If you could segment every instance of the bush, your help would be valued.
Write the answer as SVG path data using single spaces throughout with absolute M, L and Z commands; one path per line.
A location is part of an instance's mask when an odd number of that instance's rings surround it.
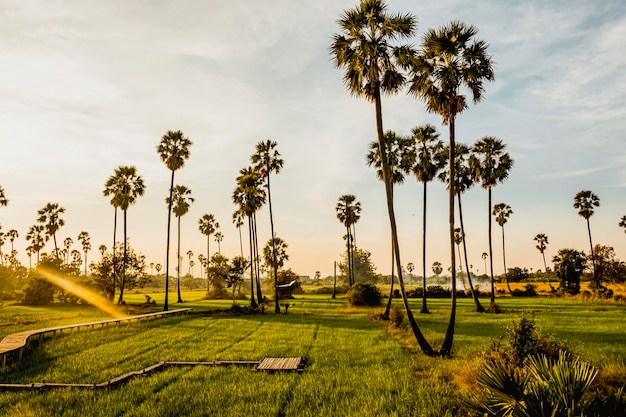
M 348 292 L 348 299 L 351 306 L 370 307 L 380 306 L 383 297 L 379 289 L 374 285 L 363 283 L 356 283 Z
M 389 320 L 392 325 L 397 328 L 398 328 L 402 327 L 404 319 L 404 315 L 403 311 L 399 308 L 395 306 L 394 306 L 390 309 L 389 316 Z
M 22 302 L 23 304 L 33 306 L 38 306 L 51 304 L 54 300 L 56 287 L 46 280 L 36 276 L 32 276 L 29 280 L 27 286 L 24 291 Z

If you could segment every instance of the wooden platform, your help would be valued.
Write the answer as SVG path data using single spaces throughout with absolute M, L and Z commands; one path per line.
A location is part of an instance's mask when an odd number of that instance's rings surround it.
M 255 369 L 258 371 L 277 372 L 292 371 L 296 372 L 300 372 L 304 371 L 305 359 L 302 357 L 282 358 L 278 358 L 264 357 L 259 363 Z

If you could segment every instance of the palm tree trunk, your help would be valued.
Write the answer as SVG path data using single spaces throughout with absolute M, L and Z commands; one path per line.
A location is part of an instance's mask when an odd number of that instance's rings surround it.
M 251 308 L 256 308 L 257 304 L 255 299 L 254 284 L 254 260 L 253 241 L 252 234 L 253 236 L 252 216 L 248 214 L 249 236 L 250 258 L 250 275 L 251 285 L 250 289 L 251 293 L 251 305 L 250 303 Z
M 332 297 L 330 298 L 335 299 L 336 297 L 336 285 L 337 267 L 337 263 L 338 262 L 334 261 L 334 280 Z
M 271 201 L 270 180 L 270 173 L 269 158 L 267 161 L 267 178 L 268 200 L 268 204 L 270 217 L 271 233 L 271 238 L 273 253 L 273 269 L 274 281 L 275 313 L 280 313 L 280 308 L 279 303 L 277 283 L 278 279 L 277 278 L 277 262 L 275 242 L 275 238 L 273 218 L 272 205 Z
M 414 335 L 422 351 L 428 355 L 434 355 L 434 351 L 422 333 L 417 324 L 410 308 L 401 271 L 401 262 L 399 248 L 396 222 L 393 201 L 391 178 L 385 149 L 383 145 L 384 137 L 382 118 L 382 108 L 380 90 L 380 86 L 376 83 L 374 94 L 375 107 L 379 152 L 381 158 L 388 213 L 389 218 L 396 263 L 398 270 L 398 280 L 408 320 Z
M 123 250 L 122 274 L 120 294 L 118 301 L 118 305 L 123 303 L 123 297 L 125 285 L 126 272 L 127 252 L 127 210 L 123 210 L 123 231 L 124 235 Z
M 426 238 L 427 216 L 427 183 L 425 180 L 423 188 L 423 245 L 422 249 L 423 269 L 423 286 L 422 303 L 422 307 L 420 313 L 425 314 L 430 314 L 430 313 L 427 307 L 426 279 Z
M 57 245 L 56 236 L 55 232 L 54 234 L 53 232 L 53 239 L 55 250 L 55 255 L 57 260 L 59 260 L 59 253 Z
M 508 275 L 508 271 L 506 266 L 505 245 L 505 238 L 504 225 L 501 226 L 502 230 L 502 238 L 503 258 L 504 271 L 505 277 L 505 281 L 509 292 L 512 296 L 512 292 L 509 284 Z
M 495 287 L 493 271 L 492 241 L 492 221 L 491 208 L 492 204 L 491 187 L 488 187 L 488 231 L 489 253 L 490 274 L 491 282 L 491 288 L 490 305 L 489 312 L 494 313 L 496 312 L 495 297 Z
M 258 242 L 258 238 L 256 218 L 256 213 L 254 213 L 253 216 L 254 241 L 255 262 L 256 266 L 256 273 L 257 299 L 259 305 L 263 303 L 263 297 L 261 288 L 260 275 L 260 260 Z
M 112 266 L 113 284 L 112 291 L 110 295 L 110 299 L 112 303 L 114 300 L 116 285 L 117 285 L 116 278 L 116 270 L 115 266 L 116 262 L 115 251 L 116 236 L 117 216 L 117 207 L 115 207 L 114 218 L 114 231 L 113 235 L 112 258 Z
M 462 275 L 463 274 L 462 265 L 462 260 L 460 248 L 461 244 L 459 244 L 461 243 L 457 244 L 457 251 L 459 263 L 460 271 L 460 279 L 463 285 L 463 290 L 466 291 L 467 289 L 465 282 Z
M 546 276 L 546 280 L 551 290 L 553 290 L 554 289 L 551 284 L 548 273 L 547 272 L 547 268 L 544 251 L 541 251 L 542 256 L 544 265 L 544 272 Z
M 175 170 L 172 170 L 171 181 L 169 196 L 168 212 L 167 233 L 166 257 L 165 276 L 165 292 L 164 307 L 164 311 L 168 311 L 169 279 L 169 265 L 170 243 L 171 214 L 172 204 L 172 198 L 174 183 L 174 176 Z
M 450 148 L 449 153 L 449 229 L 451 264 L 451 308 L 450 315 L 445 337 L 440 350 L 440 354 L 444 356 L 450 356 L 452 348 L 455 328 L 456 304 L 456 273 L 454 243 L 454 204 L 456 176 L 455 169 L 455 118 L 451 117 L 449 123 Z
M 351 249 L 350 238 L 350 229 L 348 224 L 348 220 L 346 220 L 346 258 L 348 277 L 348 282 L 349 286 L 352 286 L 353 282 L 352 281 L 352 272 L 351 256 L 351 252 L 350 247 Z
M 242 239 L 241 226 L 238 227 L 238 228 L 240 244 L 240 252 L 242 259 L 243 257 L 243 248 Z
M 208 234 L 207 237 L 207 263 L 206 261 L 207 269 L 207 296 L 206 294 L 207 299 L 208 299 L 210 292 L 210 279 L 209 275 L 208 270 L 210 263 L 210 234 Z M 243 258 L 243 253 L 242 256 Z
M 86 250 L 84 251 L 85 257 L 85 276 L 87 276 L 87 255 L 88 251 Z
M 394 261 L 393 240 L 391 243 L 391 281 L 389 296 L 387 304 L 386 309 L 383 315 L 384 318 L 389 319 L 390 308 L 391 308 L 393 296 L 394 282 Z
M 481 313 L 486 312 L 484 308 L 481 304 L 478 298 L 478 295 L 474 289 L 473 284 L 471 278 L 471 274 L 470 269 L 468 263 L 467 248 L 464 227 L 462 211 L 461 194 L 460 192 L 457 192 L 457 199 L 459 210 L 459 217 L 461 232 L 464 236 L 463 243 L 463 247 L 466 269 L 468 272 L 468 281 L 470 288 L 471 293 L 475 303 L 477 312 Z
M 590 247 L 590 251 L 592 262 L 593 271 L 594 283 L 597 289 L 600 287 L 600 283 L 599 278 L 597 274 L 595 259 L 593 251 L 593 247 L 591 234 L 589 218 L 586 218 L 587 224 L 588 232 Z
M 181 221 L 181 216 L 178 216 L 177 227 L 177 298 L 177 303 L 182 303 L 183 301 L 181 296 L 181 292 L 180 288 L 181 284 L 180 276 L 181 274 L 181 260 L 180 249 Z

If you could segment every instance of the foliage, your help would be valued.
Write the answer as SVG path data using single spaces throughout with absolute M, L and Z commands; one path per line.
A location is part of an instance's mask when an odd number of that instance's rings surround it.
M 279 299 L 283 299 L 292 298 L 294 293 L 301 293 L 302 289 L 299 275 L 291 269 L 287 269 L 285 270 L 279 270 L 277 275 L 278 289 L 278 295 Z M 274 291 L 274 283 L 273 278 L 268 281 L 273 293 Z M 332 287 L 331 290 L 332 293 Z
M 228 258 L 216 252 L 210 259 L 210 263 L 207 269 L 207 278 L 210 280 L 212 289 L 208 296 L 211 298 L 227 298 L 229 294 L 226 289 L 226 284 L 229 279 L 229 276 L 231 268 L 230 262 Z
M 289 260 L 289 256 L 287 253 L 288 244 L 280 237 L 275 237 L 274 239 L 270 238 L 266 244 L 263 249 L 263 258 L 264 264 L 268 273 L 274 270 L 274 267 L 279 270 L 284 266 L 285 261 Z M 276 259 L 276 265 L 274 265 L 274 259 Z
M 112 299 L 114 292 L 114 285 L 120 290 L 122 285 L 128 290 L 138 287 L 142 287 L 150 278 L 146 271 L 145 255 L 137 252 L 127 244 L 126 255 L 125 283 L 120 280 L 114 281 L 114 270 L 116 276 L 122 276 L 124 264 L 124 244 L 118 243 L 115 247 L 115 257 L 111 252 L 104 253 L 100 261 L 91 263 L 90 268 L 92 272 L 92 285 Z
M 350 305 L 361 307 L 372 307 L 379 306 L 382 301 L 382 295 L 379 289 L 374 285 L 366 283 L 357 283 L 349 290 L 347 295 Z
M 399 328 L 403 326 L 404 316 L 405 318 L 403 311 L 394 305 L 390 310 L 389 316 L 389 320 L 392 325 L 397 328 Z
M 619 283 L 626 281 L 626 263 L 623 262 L 616 258 L 616 255 L 613 247 L 599 244 L 595 244 L 592 258 L 595 263 L 597 276 L 600 282 L 603 280 L 610 282 Z
M 586 258 L 584 254 L 574 249 L 564 248 L 559 250 L 558 253 L 553 257 L 554 269 L 557 276 L 560 280 L 560 286 L 558 290 L 572 294 L 578 294 L 580 291 L 580 278 L 586 266 Z
M 372 255 L 368 250 L 358 248 L 354 248 L 352 252 L 354 257 L 352 266 L 354 277 L 354 282 L 359 283 L 366 283 L 373 284 L 377 282 L 378 276 L 376 273 L 376 267 L 371 259 Z M 345 252 L 342 256 L 342 260 L 337 265 L 343 279 L 346 284 L 349 284 L 348 277 L 348 262 Z
M 526 281 L 529 277 L 530 276 L 529 272 L 527 268 L 513 267 L 515 268 L 508 268 L 507 273 L 507 274 L 509 281 L 514 282 L 521 282 Z

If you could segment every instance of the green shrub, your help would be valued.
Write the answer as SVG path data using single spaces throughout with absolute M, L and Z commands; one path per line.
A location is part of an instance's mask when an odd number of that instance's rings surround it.
M 372 307 L 379 306 L 382 301 L 382 295 L 379 289 L 374 285 L 363 283 L 356 283 L 348 292 L 348 299 L 351 306 Z
M 389 320 L 392 325 L 397 328 L 398 328 L 402 327 L 404 319 L 404 312 L 399 308 L 395 306 L 394 306 L 390 309 L 389 316 Z

